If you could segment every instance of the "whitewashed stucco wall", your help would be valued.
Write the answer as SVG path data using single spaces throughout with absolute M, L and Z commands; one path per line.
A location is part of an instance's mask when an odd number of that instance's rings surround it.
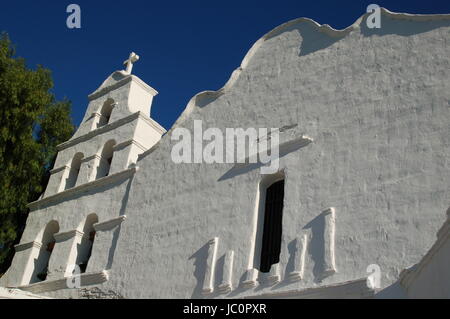
M 349 29 L 333 37 L 319 30 L 312 22 L 305 20 L 296 21 L 267 37 L 253 53 L 233 84 L 226 87 L 224 94 L 215 99 L 208 96 L 208 104 L 197 98 L 198 107 L 191 106 L 176 125 L 192 129 L 194 119 L 202 119 L 205 127 L 278 127 L 297 125 L 297 130 L 313 138 L 313 143 L 282 158 L 281 167 L 287 171 L 281 260 L 282 282 L 276 286 L 234 291 L 227 297 L 235 297 L 345 282 L 367 276 L 367 265 L 379 264 L 382 272 L 381 285 L 385 288 L 397 281 L 400 271 L 417 262 L 434 242 L 434 234 L 442 223 L 449 201 L 449 122 L 450 72 L 449 17 L 421 18 L 390 14 L 383 10 L 381 30 L 368 30 L 363 19 Z M 256 191 L 261 178 L 257 170 L 219 181 L 232 165 L 175 164 L 170 160 L 171 143 L 170 132 L 161 141 L 158 148 L 138 162 L 140 169 L 132 184 L 127 212 L 129 218 L 123 225 L 116 253 L 111 280 L 105 287 L 119 291 L 126 297 L 199 297 L 204 274 L 205 244 L 214 237 L 219 237 L 218 258 L 231 248 L 235 253 L 233 286 L 238 287 L 248 266 Z M 321 256 L 320 213 L 329 206 L 336 208 L 336 258 L 337 274 L 320 281 Z M 290 269 L 291 242 L 304 230 L 312 232 L 310 248 L 306 258 L 305 279 L 291 285 L 283 280 L 285 271 Z
M 126 214 L 113 246 L 109 281 L 98 287 L 102 291 L 127 298 L 199 298 L 203 284 L 207 252 L 205 244 L 214 237 L 219 238 L 217 255 L 219 259 L 229 250 L 234 250 L 233 292 L 223 295 L 214 293 L 207 297 L 241 297 L 337 284 L 366 277 L 367 265 L 378 264 L 382 270 L 381 288 L 387 288 L 398 280 L 400 271 L 418 262 L 435 240 L 434 235 L 444 220 L 444 212 L 449 206 L 450 102 L 450 16 L 423 17 L 393 14 L 383 10 L 381 29 L 371 30 L 366 27 L 365 16 L 344 31 L 336 31 L 306 19 L 295 20 L 276 29 L 258 41 L 244 60 L 242 67 L 233 73 L 231 79 L 221 91 L 203 93 L 193 98 L 174 127 L 193 128 L 193 120 L 202 120 L 204 128 L 289 127 L 286 132 L 310 136 L 313 142 L 281 158 L 280 167 L 286 177 L 282 247 L 280 259 L 281 282 L 274 286 L 261 285 L 253 289 L 244 289 L 241 284 L 252 260 L 255 207 L 258 187 L 262 177 L 258 168 L 237 175 L 230 172 L 232 164 L 175 164 L 171 159 L 171 130 L 162 138 L 157 147 L 145 153 L 137 163 L 139 169 L 133 178 L 40 211 L 42 218 L 61 218 L 61 227 L 73 228 L 85 213 L 98 212 L 100 220 Z M 336 274 L 323 279 L 323 211 L 334 206 L 336 217 Z M 292 283 L 284 279 L 293 266 L 293 241 L 303 232 L 309 239 L 303 280 Z M 58 297 L 74 295 L 75 291 L 58 291 L 49 295 Z M 33 218 L 26 227 L 41 227 L 37 218 Z M 94 253 L 89 264 L 101 266 Z M 220 282 L 220 268 L 214 283 L 215 289 Z

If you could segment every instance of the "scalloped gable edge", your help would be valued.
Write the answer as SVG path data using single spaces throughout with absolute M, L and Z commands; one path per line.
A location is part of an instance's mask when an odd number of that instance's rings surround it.
M 241 66 L 233 71 L 229 79 L 222 88 L 216 91 L 207 90 L 198 93 L 192 97 L 182 113 L 167 133 L 169 133 L 174 129 L 186 121 L 195 108 L 200 105 L 205 106 L 221 96 L 231 89 L 242 72 L 248 65 L 252 58 L 264 42 L 282 33 L 292 26 L 304 22 L 308 23 L 317 28 L 317 31 L 324 33 L 332 37 L 344 37 L 352 31 L 360 28 L 360 24 L 363 22 L 365 17 L 371 14 L 370 12 L 364 14 L 359 18 L 350 26 L 340 30 L 332 28 L 328 23 L 322 25 L 309 18 L 303 17 L 292 20 L 282 24 L 276 27 L 267 33 L 254 43 L 241 62 Z M 385 8 L 380 7 L 381 14 L 396 19 L 419 21 L 450 20 L 450 14 L 420 14 L 398 13 L 392 12 Z M 207 100 L 207 103 L 200 102 Z
M 160 141 L 147 151 L 139 155 L 138 161 L 142 160 L 158 148 L 162 140 L 172 132 L 176 128 L 181 126 L 189 117 L 195 108 L 204 107 L 224 94 L 233 87 L 242 72 L 248 65 L 251 59 L 262 45 L 266 41 L 282 33 L 292 26 L 304 22 L 311 24 L 320 32 L 324 33 L 332 37 L 344 37 L 354 30 L 360 29 L 360 25 L 371 12 L 362 15 L 351 25 L 341 30 L 335 29 L 327 24 L 322 25 L 309 18 L 303 17 L 291 20 L 276 27 L 264 35 L 254 43 L 242 60 L 240 67 L 233 71 L 229 79 L 222 88 L 216 91 L 207 90 L 199 92 L 190 99 L 184 110 L 169 130 L 164 135 Z M 450 14 L 420 14 L 398 13 L 392 12 L 385 8 L 380 7 L 381 14 L 392 18 L 406 20 L 419 21 L 450 20 Z

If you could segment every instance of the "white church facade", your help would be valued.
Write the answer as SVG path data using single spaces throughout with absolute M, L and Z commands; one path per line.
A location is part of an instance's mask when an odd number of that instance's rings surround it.
M 58 147 L 58 155 L 46 190 L 39 200 L 29 204 L 30 212 L 26 227 L 9 270 L 0 280 L 0 286 L 34 296 L 64 298 L 400 298 L 428 297 L 450 298 L 450 191 L 450 15 L 414 15 L 395 13 L 382 9 L 380 29 L 368 28 L 365 15 L 348 28 L 339 31 L 305 18 L 291 21 L 276 28 L 256 42 L 224 87 L 218 91 L 205 91 L 194 96 L 171 129 L 167 131 L 150 117 L 153 99 L 159 92 L 131 73 L 139 57 L 131 53 L 124 70 L 112 73 L 97 90 L 88 96 L 89 104 L 81 124 L 72 138 Z M 259 165 L 224 163 L 175 163 L 170 155 L 176 142 L 171 136 L 176 128 L 194 131 L 194 121 L 201 121 L 206 128 L 279 128 L 279 168 L 272 174 L 262 174 Z

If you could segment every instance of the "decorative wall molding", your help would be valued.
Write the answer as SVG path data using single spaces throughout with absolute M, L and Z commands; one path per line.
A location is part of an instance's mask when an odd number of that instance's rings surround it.
M 253 150 L 250 149 L 245 155 L 247 156 L 244 158 L 238 158 L 236 163 L 233 167 L 233 169 L 241 169 L 247 166 L 252 164 L 250 161 L 251 158 L 260 158 L 260 154 L 273 154 L 273 149 L 277 147 L 278 151 L 279 157 L 281 157 L 289 153 L 304 147 L 312 143 L 313 139 L 305 135 L 293 136 L 284 136 L 287 134 L 280 134 L 280 140 L 278 144 L 274 145 L 270 144 L 270 137 L 264 137 L 257 141 L 255 147 L 256 153 L 249 153 Z M 265 145 L 261 144 L 264 140 Z
M 139 112 L 139 118 L 145 121 L 145 122 L 159 133 L 162 135 L 163 134 L 167 132 L 165 128 L 148 116 L 141 112 Z
M 234 255 L 234 251 L 230 250 L 224 255 L 223 275 L 222 283 L 218 286 L 218 291 L 221 293 L 227 293 L 231 292 L 232 288 L 232 275 L 233 271 Z
M 215 237 L 207 243 L 208 247 L 208 254 L 206 258 L 205 278 L 203 284 L 202 294 L 205 295 L 212 293 L 214 290 L 214 274 L 217 260 L 216 259 L 217 251 L 217 247 L 219 244 L 219 237 Z
M 89 101 L 95 100 L 96 99 L 104 95 L 125 85 L 129 83 L 133 80 L 132 75 L 126 76 L 119 80 L 110 84 L 107 84 L 109 79 L 113 76 L 119 74 L 123 76 L 123 74 L 119 72 L 116 71 L 95 91 L 89 95 L 88 96 Z
M 322 213 L 324 217 L 324 262 L 323 277 L 327 277 L 336 273 L 337 271 L 335 263 L 335 208 L 329 208 Z
M 141 149 L 143 152 L 147 150 L 142 144 L 137 141 L 133 139 L 131 139 L 126 141 L 125 141 L 118 144 L 113 147 L 113 150 L 116 151 L 120 150 L 130 145 L 134 145 Z
M 160 142 L 161 141 L 159 141 L 154 144 L 154 145 L 144 152 L 138 155 L 137 162 L 141 161 L 144 158 L 148 155 L 154 152 L 155 150 L 159 148 Z
M 125 85 L 131 82 L 133 82 L 137 84 L 145 90 L 155 96 L 159 93 L 137 77 L 133 75 L 129 75 L 109 85 L 104 84 L 107 83 L 108 79 L 117 74 L 124 75 L 120 71 L 116 71 L 95 91 L 88 96 L 89 101 L 94 100 L 104 95 Z
M 38 293 L 42 293 L 60 290 L 63 289 L 69 289 L 68 282 L 72 280 L 76 277 L 80 279 L 80 287 L 101 284 L 109 280 L 109 275 L 108 271 L 104 270 L 100 272 L 91 273 L 87 273 L 70 277 L 66 277 L 61 279 L 54 280 L 41 282 L 25 286 L 17 287 L 10 287 L 15 288 L 25 291 L 37 294 Z
M 100 118 L 102 115 L 97 111 L 95 111 L 91 113 L 91 115 L 90 119 L 93 118 Z
M 204 280 L 202 292 L 203 295 L 211 294 L 214 290 L 214 281 L 216 262 L 216 258 L 219 238 L 215 237 L 207 243 L 208 247 L 208 252 Z
M 280 156 L 282 156 L 286 153 L 288 153 L 304 147 L 310 144 L 314 141 L 311 137 L 304 135 L 300 135 L 302 136 L 295 137 L 279 145 L 280 152 Z
M 68 148 L 72 146 L 91 139 L 96 136 L 106 133 L 135 120 L 140 119 L 144 121 L 161 134 L 164 134 L 166 131 L 163 127 L 156 122 L 140 111 L 139 111 L 130 115 L 108 124 L 100 127 L 85 134 L 65 142 L 58 145 L 56 150 L 61 151 Z
M 259 272 L 257 269 L 253 268 L 254 269 L 248 269 L 246 272 L 244 281 L 242 282 L 242 286 L 245 288 L 253 288 L 257 286 L 258 284 L 257 280 Z
M 13 246 L 15 247 L 15 251 L 18 252 L 26 250 L 33 248 L 35 248 L 39 249 L 42 247 L 42 243 L 36 241 L 33 241 L 29 242 L 20 244 Z
M 30 207 L 30 213 L 44 206 L 65 198 L 73 196 L 83 192 L 86 192 L 92 189 L 97 188 L 104 185 L 115 182 L 123 178 L 129 177 L 138 171 L 139 167 L 135 166 L 130 168 L 114 174 L 106 176 L 101 178 L 69 189 L 44 198 L 28 204 L 27 207 Z
M 76 237 L 82 238 L 84 236 L 84 232 L 77 230 L 71 230 L 69 231 L 57 233 L 53 235 L 56 242 L 57 243 L 63 242 L 65 241 L 73 238 Z
M 81 158 L 81 163 L 86 163 L 92 160 L 98 159 L 101 160 L 101 156 L 97 154 L 94 154 L 83 158 L 82 160 Z
M 1 287 L 0 288 L 0 300 L 3 299 L 52 299 L 52 298 L 39 295 L 37 295 L 17 289 L 9 289 Z
M 113 122 L 100 127 L 89 132 L 85 134 L 62 143 L 57 146 L 57 151 L 61 151 L 72 146 L 91 139 L 96 136 L 100 135 L 115 129 L 126 124 L 135 120 L 140 117 L 139 111 L 130 115 Z
M 245 299 L 314 299 L 337 299 L 335 298 L 344 299 L 349 298 L 353 299 L 360 298 L 373 298 L 375 294 L 375 290 L 367 286 L 367 278 L 363 278 L 357 280 L 336 284 L 319 287 L 295 290 L 283 291 L 242 297 Z
M 50 170 L 50 174 L 54 174 L 65 170 L 65 169 L 69 169 L 72 168 L 68 165 L 64 165 L 57 168 L 53 168 L 55 169 Z
M 302 280 L 304 275 L 305 261 L 306 254 L 307 248 L 308 237 L 307 234 L 303 234 L 303 235 L 297 238 L 296 238 L 295 242 L 294 263 L 294 270 L 290 273 L 288 275 L 288 279 L 291 281 L 298 281 Z
M 270 271 L 267 277 L 267 283 L 270 285 L 274 285 L 280 282 L 281 280 L 280 269 L 280 265 L 278 262 L 277 264 L 273 264 L 270 269 Z
M 116 218 L 103 222 L 94 224 L 93 226 L 96 232 L 97 231 L 108 231 L 118 226 L 124 221 L 125 221 L 127 217 L 126 215 L 123 215 Z

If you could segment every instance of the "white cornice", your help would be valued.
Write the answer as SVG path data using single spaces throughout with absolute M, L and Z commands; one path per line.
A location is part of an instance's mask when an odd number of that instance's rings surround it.
M 59 243 L 70 239 L 74 237 L 77 237 L 82 238 L 84 234 L 85 233 L 78 230 L 69 230 L 71 231 L 57 233 L 53 235 L 57 243 Z
M 251 151 L 245 153 L 245 157 L 241 158 L 238 158 L 237 163 L 233 166 L 231 170 L 240 170 L 245 168 L 254 164 L 261 164 L 261 162 L 253 163 L 249 160 L 252 158 L 260 158 L 261 154 L 268 153 L 269 150 L 272 155 L 273 153 L 273 149 L 278 149 L 279 158 L 280 157 L 304 147 L 312 143 L 313 139 L 305 135 L 301 135 L 297 136 L 288 136 L 285 141 L 283 141 L 275 145 L 262 145 L 260 140 L 255 146 L 256 152 L 250 153 Z M 286 135 L 279 135 L 282 136 L 284 137 Z
M 159 148 L 160 141 L 159 141 L 156 143 L 150 148 L 144 152 L 138 155 L 137 163 L 138 162 L 140 161 L 148 155 L 155 151 L 158 147 Z
M 94 159 L 101 159 L 101 156 L 97 154 L 92 155 L 87 157 L 83 157 L 81 160 L 81 163 L 85 163 L 90 161 Z M 70 169 L 72 168 L 68 165 L 64 165 L 57 168 L 50 170 L 50 173 L 53 174 L 57 173 L 66 169 Z
M 115 227 L 119 225 L 124 221 L 127 219 L 126 215 L 123 215 L 116 218 L 103 222 L 94 224 L 93 226 L 96 231 L 106 231 L 110 230 Z
M 93 188 L 97 188 L 104 185 L 114 182 L 122 178 L 126 178 L 134 174 L 138 169 L 137 165 L 130 168 L 114 174 L 80 185 L 75 187 L 36 201 L 28 204 L 27 206 L 30 208 L 30 213 L 44 206 L 65 198 L 73 196 L 80 193 L 85 192 Z
M 153 128 L 159 133 L 162 135 L 163 134 L 167 132 L 165 128 L 163 127 L 157 122 L 145 114 L 139 111 L 140 115 L 139 117 L 143 120 Z
M 33 242 L 30 242 L 19 244 L 15 246 L 15 251 L 18 252 L 30 249 L 31 248 L 35 248 L 39 249 L 42 247 L 42 243 L 35 241 L 31 241 Z
M 127 141 L 125 141 L 121 143 L 117 144 L 113 147 L 113 150 L 116 151 L 124 148 L 128 146 L 133 144 L 134 145 L 141 149 L 143 152 L 147 150 L 142 144 L 133 139 Z
M 116 71 L 111 74 L 102 84 L 99 88 L 89 95 L 88 96 L 88 100 L 91 101 L 96 99 L 114 90 L 123 86 L 132 81 L 132 77 L 130 76 L 126 76 L 119 80 L 110 84 L 107 84 L 109 80 L 113 78 L 114 75 L 124 75 L 118 71 Z
M 377 291 L 367 286 L 367 278 L 363 278 L 357 280 L 336 284 L 319 287 L 276 292 L 272 292 L 268 293 L 241 297 L 244 299 L 264 299 L 268 298 L 279 299 L 309 299 L 313 298 L 316 299 L 327 298 L 325 299 L 334 298 L 372 298 Z
M 53 168 L 55 169 L 50 170 L 50 174 L 52 174 L 57 173 L 66 169 L 70 169 L 70 166 L 66 165 L 64 165 L 57 168 Z
M 100 155 L 96 154 L 93 155 L 85 157 L 82 160 L 81 158 L 81 163 L 85 163 L 95 159 L 97 159 L 101 160 L 103 158 Z
M 155 96 L 159 93 L 156 90 L 148 85 L 136 76 L 132 75 L 124 75 L 124 73 L 120 71 L 116 71 L 108 77 L 98 89 L 88 96 L 89 102 L 96 99 L 131 82 L 135 83 L 153 96 Z M 124 76 L 123 78 L 115 82 L 108 84 L 109 80 L 113 78 L 114 75 Z
M 151 95 L 156 96 L 158 93 L 159 92 L 147 84 L 142 80 L 138 77 L 134 75 L 131 75 L 132 78 L 134 82 L 140 86 L 145 90 L 151 94 Z
M 57 150 L 60 151 L 77 144 L 90 139 L 101 134 L 108 132 L 112 130 L 128 123 L 138 118 L 139 118 L 139 111 L 130 115 L 108 124 L 100 127 L 85 134 L 75 138 L 67 141 L 57 146 Z
M 143 113 L 139 111 L 109 124 L 105 125 L 73 139 L 67 141 L 57 146 L 57 150 L 61 151 L 72 146 L 88 140 L 94 137 L 110 131 L 124 125 L 137 119 L 142 119 L 160 134 L 164 134 L 166 131 L 163 127 Z
M 0 300 L 3 299 L 52 299 L 52 298 L 39 295 L 33 294 L 29 292 L 23 291 L 19 289 L 9 289 L 1 287 L 0 288 Z
M 12 288 L 17 288 L 21 290 L 37 294 L 38 293 L 42 293 L 60 290 L 69 288 L 67 282 L 73 280 L 70 278 L 75 278 L 76 276 L 59 279 L 41 282 L 25 286 L 17 287 L 9 287 Z M 109 275 L 108 271 L 104 270 L 100 272 L 88 273 L 78 275 L 80 279 L 80 285 L 81 287 L 90 285 L 101 284 L 109 280 Z

